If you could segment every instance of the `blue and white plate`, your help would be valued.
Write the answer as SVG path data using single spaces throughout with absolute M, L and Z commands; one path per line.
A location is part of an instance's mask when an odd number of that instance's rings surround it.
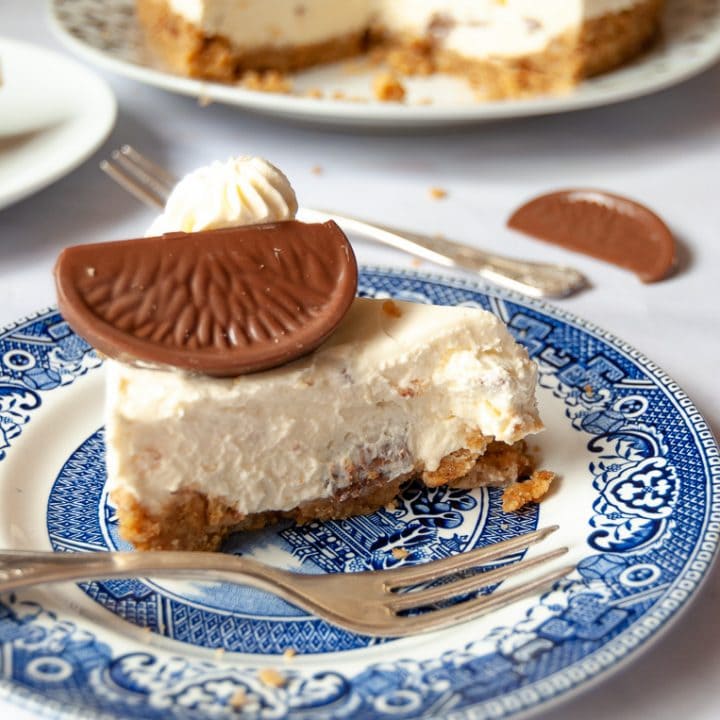
M 390 551 L 398 544 L 411 551 L 406 563 L 424 562 L 557 522 L 561 529 L 541 547 L 567 545 L 577 569 L 547 592 L 452 629 L 414 638 L 379 641 L 342 631 L 261 592 L 226 584 L 132 579 L 44 587 L 2 597 L 0 605 L 0 696 L 50 716 L 112 718 L 237 718 L 233 700 L 241 689 L 246 697 L 242 718 L 501 718 L 523 713 L 576 690 L 648 645 L 686 605 L 707 572 L 718 543 L 720 457 L 709 428 L 677 385 L 639 352 L 601 330 L 557 310 L 507 294 L 496 296 L 463 281 L 371 268 L 361 273 L 361 295 L 487 308 L 500 316 L 540 365 L 540 408 L 548 430 L 537 438 L 543 465 L 560 474 L 558 486 L 541 505 L 503 516 L 497 490 L 465 491 L 408 487 L 396 508 L 345 521 L 281 527 L 240 536 L 225 548 L 300 572 L 319 573 L 389 567 L 397 562 Z M 104 490 L 103 439 L 103 372 L 100 360 L 52 309 L 0 332 L 0 546 L 77 552 L 121 548 L 114 510 Z M 281 688 L 267 687 L 260 678 L 265 667 L 277 667 L 288 682 Z M 281 656 L 289 647 L 298 653 L 292 661 Z

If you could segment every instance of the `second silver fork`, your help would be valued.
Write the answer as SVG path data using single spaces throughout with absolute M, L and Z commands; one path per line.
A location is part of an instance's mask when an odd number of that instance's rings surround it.
M 586 278 L 574 268 L 552 264 L 524 261 L 492 254 L 441 238 L 412 233 L 383 225 L 373 224 L 355 217 L 324 210 L 301 208 L 298 213 L 299 219 L 311 222 L 335 221 L 347 231 L 356 232 L 381 244 L 392 247 L 441 266 L 470 271 L 495 284 L 535 297 L 559 298 L 569 296 L 589 286 Z M 112 153 L 110 159 L 101 161 L 100 166 L 104 172 L 135 197 L 154 208 L 163 208 L 166 200 L 177 180 L 163 168 L 127 144 Z

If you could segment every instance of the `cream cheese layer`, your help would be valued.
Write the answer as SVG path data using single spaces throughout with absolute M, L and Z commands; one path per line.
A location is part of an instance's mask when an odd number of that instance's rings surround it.
M 479 434 L 510 443 L 542 428 L 535 404 L 536 368 L 496 316 L 481 310 L 397 302 L 391 314 L 381 300 L 357 299 L 336 333 L 313 354 L 280 368 L 232 379 L 218 379 L 175 372 L 141 369 L 110 360 L 107 364 L 107 464 L 111 486 L 132 492 L 148 509 L 159 508 L 177 491 L 186 487 L 227 500 L 242 514 L 291 509 L 302 503 L 329 497 L 373 465 L 391 478 L 418 469 L 435 470 L 444 456 L 475 442 Z
M 469 58 L 484 58 L 494 56 L 521 56 L 541 51 L 555 38 L 579 28 L 583 21 L 630 8 L 644 0 L 485 0 L 325 0 L 169 0 L 170 8 L 209 35 L 221 35 L 231 40 L 236 46 L 249 49 L 271 47 L 301 46 L 338 39 L 352 33 L 362 32 L 373 24 L 379 24 L 391 33 L 420 35 L 431 34 L 446 48 Z

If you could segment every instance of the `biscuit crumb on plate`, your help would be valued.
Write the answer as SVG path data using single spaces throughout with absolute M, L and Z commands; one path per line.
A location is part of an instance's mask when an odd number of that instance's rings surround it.
M 228 702 L 229 706 L 235 710 L 238 710 L 245 706 L 247 702 L 247 697 L 246 693 L 244 689 L 237 689 L 233 695 L 230 698 Z
M 505 488 L 502 498 L 502 508 L 505 513 L 513 512 L 523 507 L 531 502 L 537 502 L 545 496 L 557 474 L 552 472 L 545 470 L 535 470 L 527 480 L 512 483 Z
M 241 85 L 247 89 L 264 92 L 285 94 L 290 92 L 292 88 L 292 84 L 285 74 L 276 70 L 269 70 L 260 72 L 255 70 L 248 70 L 241 76 L 240 81 Z
M 404 548 L 396 547 L 391 550 L 391 553 L 394 558 L 398 560 L 404 560 L 409 556 L 409 552 Z
M 378 100 L 385 102 L 403 102 L 406 92 L 402 83 L 393 75 L 389 73 L 383 73 L 375 76 L 373 83 L 373 88 L 375 96 Z
M 284 660 L 289 661 L 293 660 L 296 656 L 297 655 L 297 651 L 293 648 L 288 648 L 284 651 L 282 656 Z
M 274 688 L 282 688 L 287 684 L 287 680 L 280 672 L 273 668 L 263 668 L 258 671 L 258 678 L 266 686 Z

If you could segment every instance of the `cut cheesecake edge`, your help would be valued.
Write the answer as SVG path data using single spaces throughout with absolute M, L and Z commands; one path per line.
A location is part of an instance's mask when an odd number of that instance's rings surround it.
M 337 520 L 372 513 L 392 503 L 407 483 L 417 479 L 429 487 L 444 485 L 454 488 L 471 489 L 487 486 L 504 486 L 530 475 L 534 468 L 534 460 L 528 452 L 524 440 L 511 445 L 499 442 L 490 442 L 484 454 L 464 448 L 444 457 L 435 472 L 425 472 L 420 468 L 394 477 L 382 473 L 381 458 L 364 468 L 351 468 L 353 482 L 330 497 L 306 502 L 288 511 L 268 511 L 246 515 L 239 513 L 230 499 L 187 487 L 180 490 L 158 511 L 148 508 L 133 494 L 121 488 L 115 489 L 110 495 L 116 507 L 121 537 L 140 551 L 171 550 L 216 551 L 232 533 L 261 529 L 285 520 L 303 524 L 315 521 Z
M 492 52 L 485 56 L 470 56 L 444 46 L 432 33 L 425 34 L 397 31 L 375 24 L 320 41 L 249 46 L 239 44 L 220 32 L 209 33 L 174 11 L 168 0 L 136 0 L 138 15 L 150 48 L 174 70 L 187 76 L 228 83 L 240 82 L 247 73 L 268 71 L 286 73 L 361 55 L 372 49 L 385 53 L 390 66 L 402 75 L 429 74 L 437 71 L 465 78 L 474 86 L 481 88 L 486 98 L 497 99 L 567 91 L 582 79 L 606 72 L 625 64 L 651 46 L 660 34 L 663 0 L 641 0 L 598 15 L 580 18 L 578 24 L 554 35 L 542 49 L 506 55 Z M 266 89 L 288 90 L 285 83 L 270 83 Z

